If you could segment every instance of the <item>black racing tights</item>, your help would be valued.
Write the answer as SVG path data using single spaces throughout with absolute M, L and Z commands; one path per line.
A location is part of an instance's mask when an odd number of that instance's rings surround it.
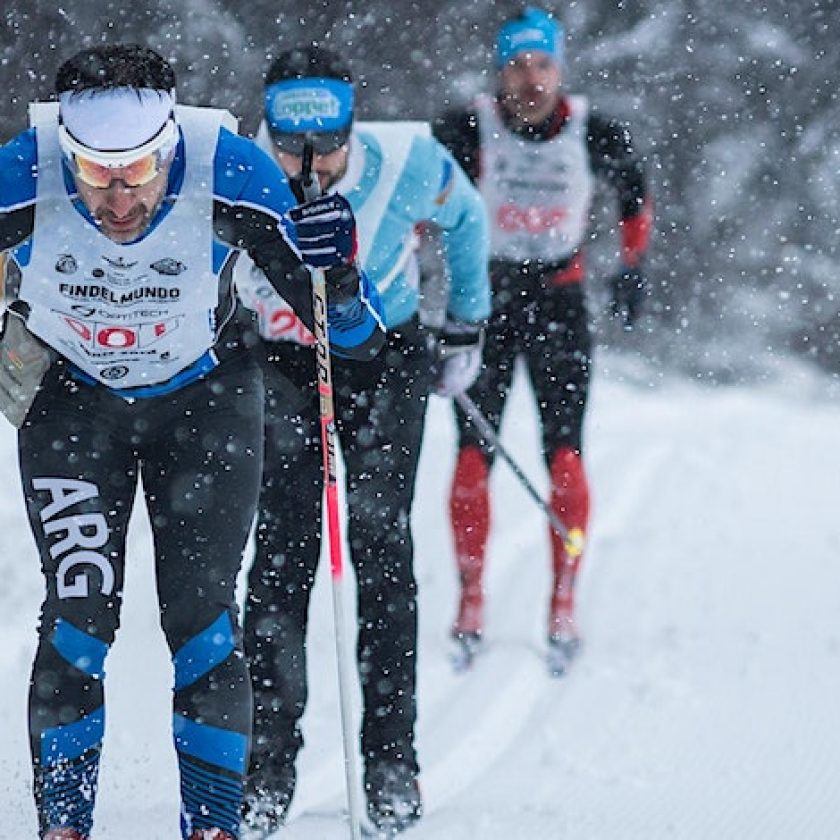
M 157 587 L 161 622 L 174 664 L 173 727 L 180 772 L 183 837 L 203 828 L 220 828 L 238 838 L 239 814 L 250 730 L 251 698 L 237 618 L 235 583 L 257 502 L 262 453 L 263 386 L 259 367 L 252 360 L 230 359 L 209 376 L 172 394 L 128 402 L 104 390 L 55 375 L 38 397 L 19 437 L 20 468 L 30 523 L 37 543 L 46 586 L 30 692 L 30 734 L 40 832 L 63 826 L 90 835 L 104 725 L 104 661 L 118 627 L 124 580 L 127 527 L 140 479 L 153 533 Z M 146 685 L 133 686 L 141 716 Z M 142 826 L 126 826 L 127 836 L 142 835 Z
M 580 453 L 584 414 L 588 395 L 591 354 L 591 342 L 583 291 L 579 283 L 546 287 L 542 278 L 514 271 L 510 266 L 497 266 L 492 274 L 494 287 L 494 310 L 485 338 L 482 373 L 468 393 L 497 432 L 510 390 L 517 358 L 523 357 L 534 393 L 541 421 L 543 454 L 548 465 L 557 449 L 568 448 Z M 476 429 L 466 419 L 462 410 L 456 405 L 460 449 L 470 446 L 482 446 L 488 461 L 493 459 Z
M 357 584 L 358 635 L 357 650 L 363 696 L 361 747 L 366 762 L 391 756 L 417 770 L 414 744 L 417 617 L 411 522 L 416 470 L 432 373 L 422 331 L 413 323 L 390 333 L 383 359 L 388 375 L 362 388 L 344 365 L 334 364 L 338 432 L 346 471 L 349 547 Z M 264 480 L 259 503 L 256 556 L 250 574 L 244 629 L 255 700 L 254 745 L 251 769 L 252 781 L 269 785 L 278 766 L 293 762 L 302 743 L 300 720 L 307 700 L 306 643 L 307 614 L 320 553 L 322 477 L 317 401 L 310 398 L 298 417 L 290 418 L 268 401 Z M 302 363 L 308 372 L 314 368 L 312 349 L 278 344 L 276 354 L 280 371 Z

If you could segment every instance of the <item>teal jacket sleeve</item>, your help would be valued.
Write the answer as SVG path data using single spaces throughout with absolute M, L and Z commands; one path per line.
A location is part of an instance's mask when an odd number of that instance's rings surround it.
M 478 191 L 446 148 L 432 137 L 420 137 L 415 140 L 418 154 L 412 157 L 424 161 L 425 206 L 423 216 L 441 228 L 444 252 L 451 277 L 447 309 L 449 317 L 474 324 L 489 318 L 491 296 L 488 276 L 489 224 L 485 205 Z M 430 180 L 432 174 L 436 180 Z

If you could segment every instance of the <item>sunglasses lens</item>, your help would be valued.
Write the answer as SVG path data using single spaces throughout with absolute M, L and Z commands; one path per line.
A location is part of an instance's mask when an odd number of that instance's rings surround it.
M 129 187 L 138 187 L 147 184 L 157 175 L 161 168 L 160 156 L 155 152 L 145 156 L 124 166 L 116 167 L 109 167 L 78 155 L 73 157 L 77 176 L 86 184 L 93 187 L 102 189 L 106 188 L 115 180 L 119 180 Z
M 329 133 L 317 135 L 313 138 L 313 146 L 315 153 L 324 155 L 335 151 L 345 144 L 347 137 L 342 133 Z
M 126 166 L 121 168 L 122 178 L 127 186 L 141 186 L 147 184 L 157 175 L 160 170 L 160 159 L 158 153 L 152 153 Z
M 302 154 L 304 141 L 301 135 L 291 134 L 278 134 L 274 136 L 274 144 L 281 152 L 295 156 L 301 156 Z
M 280 151 L 293 156 L 302 157 L 305 144 L 308 140 L 312 142 L 315 154 L 326 155 L 334 152 L 346 144 L 349 136 L 349 129 L 344 131 L 328 132 L 308 135 L 297 133 L 274 133 L 272 137 L 274 144 Z
M 82 157 L 74 156 L 74 162 L 77 176 L 85 183 L 96 188 L 104 188 L 108 186 L 112 179 L 113 170 L 108 167 Z

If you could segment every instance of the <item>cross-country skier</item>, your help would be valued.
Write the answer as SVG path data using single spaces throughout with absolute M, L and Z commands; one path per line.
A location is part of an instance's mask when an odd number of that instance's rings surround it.
M 643 259 L 648 246 L 651 212 L 643 165 L 626 128 L 592 110 L 586 98 L 568 93 L 562 86 L 564 29 L 550 13 L 532 7 L 503 25 L 497 36 L 498 89 L 494 97 L 480 97 L 471 108 L 445 113 L 435 124 L 435 135 L 451 150 L 477 184 L 487 204 L 491 229 L 491 275 L 493 310 L 486 337 L 482 374 L 468 394 L 498 432 L 517 358 L 523 357 L 541 419 L 542 451 L 550 474 L 551 508 L 576 537 L 587 531 L 589 494 L 581 452 L 581 437 L 590 373 L 591 344 L 582 284 L 584 273 L 583 253 L 595 176 L 605 179 L 617 192 L 622 246 L 622 268 L 611 281 L 615 309 L 630 326 L 638 315 L 646 293 Z M 452 632 L 470 658 L 484 629 L 482 577 L 490 522 L 488 475 L 495 455 L 458 407 L 458 458 L 451 491 L 450 510 L 461 587 L 460 604 Z M 579 552 L 552 530 L 553 580 L 548 616 L 551 668 L 562 674 L 580 642 L 574 616 L 575 583 L 580 563 Z
M 257 502 L 261 470 L 264 392 L 259 366 L 246 345 L 232 289 L 232 263 L 244 249 L 309 326 L 313 321 L 308 265 L 326 268 L 332 343 L 337 352 L 361 361 L 373 357 L 385 341 L 379 315 L 369 302 L 376 293 L 354 266 L 354 219 L 345 201 L 335 196 L 297 207 L 287 181 L 263 152 L 231 131 L 226 111 L 175 105 L 175 73 L 160 55 L 141 46 L 115 45 L 82 50 L 60 66 L 56 79 L 58 102 L 33 109 L 33 126 L 0 150 L 0 251 L 7 251 L 5 288 L 8 307 L 0 349 L 0 408 L 19 428 L 21 482 L 46 584 L 30 693 L 30 732 L 39 835 L 46 840 L 85 840 L 90 837 L 105 719 L 103 686 L 105 660 L 119 623 L 124 581 L 126 531 L 140 480 L 151 521 L 161 622 L 174 664 L 173 725 L 180 775 L 182 837 L 192 840 L 237 839 L 251 720 L 250 685 L 238 630 L 235 583 Z M 147 827 L 127 824 L 120 836 L 142 837 Z M 303 244 L 314 234 L 322 240 L 319 250 Z M 136 685 L 139 699 L 149 689 Z
M 320 47 L 284 52 L 270 65 L 265 82 L 265 113 L 256 140 L 290 176 L 300 173 L 304 139 L 311 135 L 315 144 L 314 166 L 324 191 L 346 194 L 359 222 L 359 259 L 382 296 L 388 335 L 383 375 L 359 388 L 359 365 L 334 364 L 337 424 L 346 470 L 349 548 L 358 588 L 358 654 L 364 709 L 360 735 L 369 818 L 383 831 L 398 831 L 420 817 L 422 808 L 415 743 L 417 623 L 411 518 L 417 466 L 429 393 L 450 396 L 468 387 L 479 371 L 482 325 L 489 312 L 486 214 L 478 193 L 447 151 L 431 137 L 426 123 L 354 123 L 354 83 L 342 58 Z M 247 789 L 246 822 L 269 829 L 281 823 L 295 790 L 295 761 L 302 742 L 300 722 L 307 701 L 306 650 L 307 613 L 320 552 L 322 479 L 317 400 L 311 395 L 292 420 L 268 400 L 264 484 L 260 498 L 256 557 L 250 574 L 245 619 L 245 645 L 251 668 L 255 707 L 255 739 Z M 432 358 L 419 318 L 414 226 L 424 220 L 439 225 L 451 276 L 447 318 Z M 243 279 L 242 295 L 260 314 L 264 336 L 272 342 L 270 352 L 282 373 L 296 365 L 307 384 L 316 375 L 310 336 L 256 272 Z M 287 481 L 291 469 L 297 478 L 294 487 Z M 301 420 L 309 433 L 296 432 Z

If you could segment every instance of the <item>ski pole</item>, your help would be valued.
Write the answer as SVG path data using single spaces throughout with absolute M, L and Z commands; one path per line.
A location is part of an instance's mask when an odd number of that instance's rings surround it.
M 355 740 L 351 706 L 353 674 L 348 656 L 345 634 L 347 627 L 345 612 L 343 548 L 339 516 L 336 459 L 336 432 L 328 330 L 326 285 L 324 269 L 311 269 L 320 421 L 326 513 L 331 575 L 339 693 L 345 769 L 351 836 L 355 840 L 361 840 L 361 804 L 359 800 L 359 780 L 355 754 Z M 303 150 L 301 181 L 305 200 L 316 199 L 321 193 L 317 175 L 312 171 L 313 145 L 308 139 Z
M 584 534 L 580 528 L 567 528 L 560 518 L 542 498 L 524 472 L 501 443 L 492 425 L 468 395 L 464 392 L 455 396 L 455 400 L 469 418 L 478 428 L 480 433 L 508 464 L 521 484 L 547 517 L 551 526 L 564 542 L 567 553 L 570 557 L 576 557 L 583 553 Z

